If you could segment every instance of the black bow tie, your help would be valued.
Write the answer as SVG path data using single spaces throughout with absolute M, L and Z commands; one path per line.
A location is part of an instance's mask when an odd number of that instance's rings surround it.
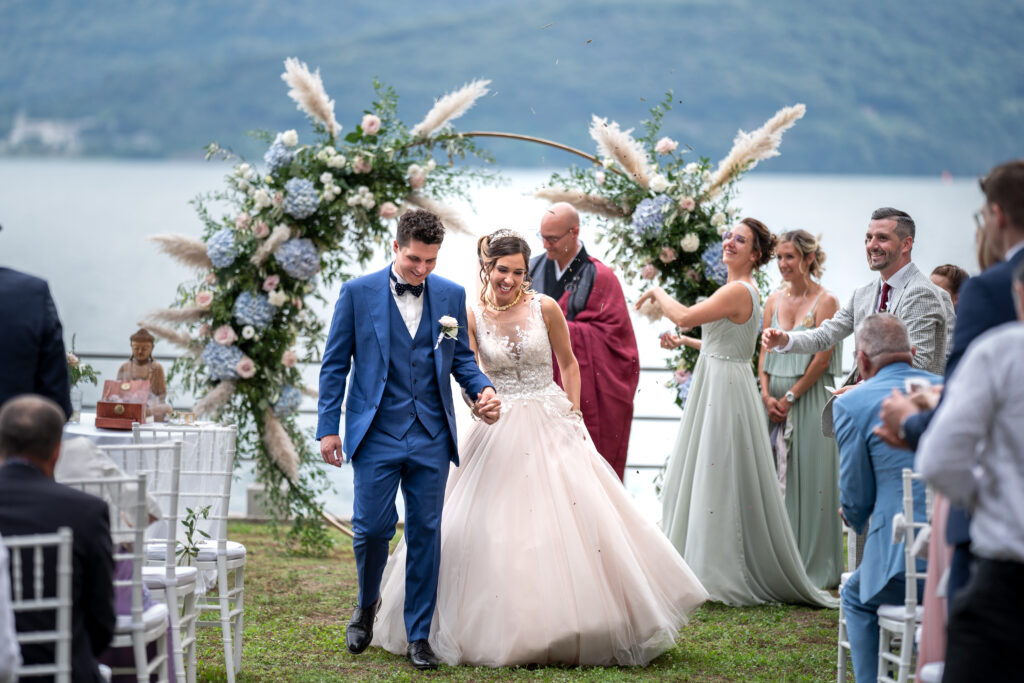
M 423 291 L 424 286 L 422 283 L 417 285 L 399 283 L 393 272 L 390 274 L 390 278 L 394 283 L 395 291 L 398 296 L 402 296 L 407 292 L 416 297 L 420 297 Z

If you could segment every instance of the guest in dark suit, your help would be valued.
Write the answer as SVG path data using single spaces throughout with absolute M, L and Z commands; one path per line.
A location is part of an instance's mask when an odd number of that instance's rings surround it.
M 3 322 L 3 332 L 0 336 L 0 405 L 14 396 L 26 393 L 34 393 L 53 399 L 63 410 L 66 417 L 71 415 L 70 385 L 61 324 L 46 281 L 8 268 L 0 267 L 0 318 Z
M 65 419 L 59 406 L 45 397 L 25 395 L 9 399 L 0 410 L 0 532 L 5 536 L 56 532 L 60 526 L 71 527 L 73 535 L 72 681 L 85 683 L 102 681 L 95 658 L 106 649 L 113 636 L 115 625 L 113 574 L 114 567 L 107 504 L 98 498 L 56 483 L 53 479 L 53 471 L 60 452 L 62 431 Z M 30 630 L 53 628 L 53 616 L 36 612 L 16 615 L 16 628 Z M 24 645 L 22 655 L 25 664 L 53 662 L 52 646 Z M 56 581 L 55 554 L 45 555 L 46 568 L 45 589 L 48 595 L 54 594 Z M 25 576 L 26 592 L 31 590 L 31 576 Z
M 975 215 L 975 221 L 984 232 L 986 241 L 1002 254 L 1003 260 L 965 282 L 960 295 L 952 349 L 945 371 L 946 382 L 951 379 L 965 351 L 982 334 L 999 325 L 1016 320 L 1016 314 L 1011 293 L 1014 269 L 1024 261 L 1024 159 L 1005 163 L 994 168 L 979 184 L 986 197 L 985 205 Z M 891 443 L 915 450 L 934 414 L 934 410 L 922 410 L 905 395 L 894 395 L 883 404 L 882 416 L 886 426 L 878 434 Z M 969 517 L 963 508 L 953 507 L 950 511 L 946 529 L 947 541 L 955 547 L 947 589 L 948 604 L 952 606 L 954 594 L 968 581 L 971 558 L 970 550 Z
M 879 638 L 876 611 L 881 604 L 902 604 L 905 596 L 905 559 L 903 543 L 892 543 L 892 520 L 902 509 L 902 469 L 913 467 L 914 457 L 911 452 L 888 445 L 873 433 L 882 401 L 897 387 L 902 387 L 907 379 L 922 379 L 931 384 L 941 382 L 941 376 L 911 367 L 913 354 L 905 325 L 890 313 L 868 315 L 856 333 L 856 362 L 865 382 L 836 399 L 833 408 L 835 433 L 840 455 L 839 485 L 842 514 L 846 522 L 860 534 L 869 526 L 862 561 L 842 590 L 841 598 L 845 614 L 856 681 L 876 681 Z M 915 484 L 914 495 L 915 518 L 925 519 L 925 494 L 923 485 Z

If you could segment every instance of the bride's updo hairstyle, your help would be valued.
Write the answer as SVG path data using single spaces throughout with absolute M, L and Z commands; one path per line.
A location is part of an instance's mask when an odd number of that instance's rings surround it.
M 778 244 L 785 243 L 791 243 L 803 261 L 810 254 L 816 255 L 809 268 L 811 277 L 820 280 L 824 270 L 823 265 L 827 256 L 820 245 L 820 237 L 815 237 L 805 230 L 799 229 L 785 232 L 779 237 Z
M 525 239 L 517 232 L 507 229 L 501 229 L 479 239 L 477 245 L 478 258 L 480 265 L 479 276 L 482 286 L 480 297 L 483 302 L 490 275 L 498 259 L 502 257 L 522 254 L 526 270 L 523 282 L 524 287 L 528 288 L 532 280 L 530 276 L 529 269 L 531 250 Z
M 777 239 L 769 230 L 765 224 L 755 218 L 745 217 L 740 222 L 752 231 L 754 240 L 753 247 L 754 251 L 758 253 L 759 257 L 754 267 L 759 268 L 767 264 L 774 258 Z

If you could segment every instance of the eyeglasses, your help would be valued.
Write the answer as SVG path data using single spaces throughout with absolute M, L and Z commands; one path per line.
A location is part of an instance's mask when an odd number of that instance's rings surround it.
M 743 235 L 736 232 L 730 231 L 725 232 L 722 236 L 723 240 L 723 243 L 730 240 L 734 238 L 740 244 L 744 244 L 747 242 L 747 238 Z
M 561 235 L 557 236 L 544 236 L 539 230 L 536 234 L 538 238 L 542 240 L 543 243 L 550 245 L 556 244 L 560 241 L 567 235 L 572 232 L 572 228 L 571 228 Z

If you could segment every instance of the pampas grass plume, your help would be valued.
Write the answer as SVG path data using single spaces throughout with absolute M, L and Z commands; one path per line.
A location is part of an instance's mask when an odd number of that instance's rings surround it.
M 187 265 L 200 269 L 212 269 L 213 265 L 208 256 L 206 243 L 200 239 L 180 234 L 158 234 L 148 237 L 151 241 L 155 242 L 160 250 L 181 262 Z
M 285 72 L 280 76 L 290 88 L 287 95 L 297 103 L 297 108 L 304 111 L 325 126 L 329 134 L 333 137 L 340 133 L 341 127 L 335 118 L 334 109 L 335 102 L 329 98 L 325 90 L 318 70 L 311 73 L 304 62 L 300 62 L 297 58 L 292 57 L 285 60 Z
M 476 100 L 485 95 L 488 91 L 489 80 L 478 79 L 467 84 L 458 90 L 447 94 L 437 100 L 424 119 L 410 130 L 411 137 L 429 137 L 442 128 L 449 122 L 461 116 L 472 107 Z
M 608 123 L 607 119 L 593 115 L 590 131 L 591 137 L 597 142 L 599 152 L 604 156 L 614 159 L 629 175 L 636 182 L 647 190 L 650 177 L 650 168 L 646 152 L 642 145 L 630 135 L 633 129 L 622 131 L 617 122 Z
M 261 266 L 272 253 L 276 252 L 279 247 L 291 237 L 291 228 L 283 224 L 279 224 L 273 230 L 271 234 L 257 250 L 251 258 L 251 263 L 256 266 Z
M 170 308 L 156 309 L 146 314 L 146 318 L 156 321 L 161 321 L 173 323 L 188 323 L 195 322 L 210 314 L 210 309 L 196 306 L 185 306 L 180 308 Z
M 472 231 L 465 225 L 457 211 L 442 203 L 419 193 L 411 193 L 404 198 L 403 212 L 411 208 L 418 208 L 425 209 L 437 215 L 447 229 L 466 234 L 473 235 Z
M 582 191 L 548 187 L 535 190 L 534 197 L 547 200 L 552 203 L 565 202 L 571 205 L 579 211 L 600 215 L 610 218 L 622 218 L 625 214 L 617 204 L 603 196 L 587 194 Z
M 269 407 L 264 414 L 264 427 L 263 440 L 272 458 L 293 484 L 298 481 L 298 475 L 299 457 L 292 442 L 280 421 Z
M 138 325 L 148 330 L 154 335 L 172 343 L 189 351 L 194 355 L 198 355 L 197 350 L 197 343 L 187 335 L 167 326 L 152 320 L 143 320 L 138 322 Z
M 759 161 L 779 155 L 778 149 L 782 140 L 782 134 L 804 116 L 807 107 L 803 104 L 798 104 L 781 109 L 761 127 L 751 133 L 739 131 L 734 141 L 734 145 L 728 155 L 720 161 L 710 181 L 706 195 L 711 198 L 718 194 L 724 186 L 740 174 L 752 169 Z
M 193 411 L 197 417 L 214 413 L 224 404 L 229 400 L 235 389 L 236 383 L 230 380 L 226 380 L 219 383 L 194 404 Z

